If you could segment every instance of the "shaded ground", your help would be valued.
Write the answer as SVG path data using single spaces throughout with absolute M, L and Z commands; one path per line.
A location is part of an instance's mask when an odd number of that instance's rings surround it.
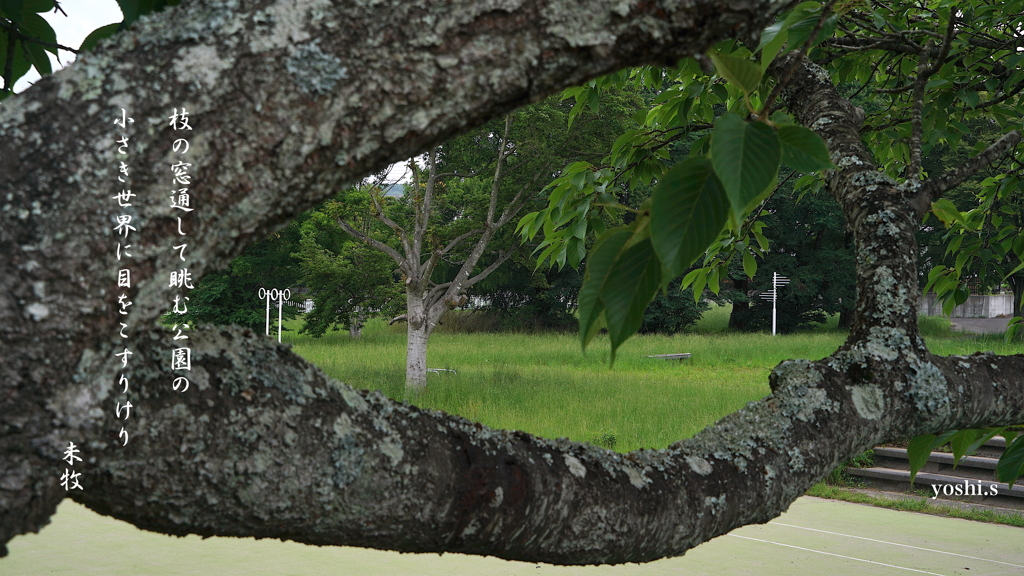
M 950 318 L 954 330 L 982 334 L 1001 334 L 1005 332 L 1007 325 L 1011 319 L 1010 317 L 999 317 L 995 318 Z
M 51 523 L 39 534 L 18 537 L 9 543 L 10 555 L 0 561 L 0 574 L 7 576 L 33 576 L 50 574 L 119 576 L 238 575 L 254 576 L 329 575 L 392 576 L 545 576 L 641 576 L 690 574 L 714 576 L 821 574 L 832 576 L 853 576 L 914 574 L 992 576 L 1024 573 L 1024 562 L 1019 548 L 1024 529 L 877 508 L 804 496 L 787 513 L 765 525 L 743 527 L 703 545 L 684 556 L 640 565 L 584 567 L 560 567 L 452 554 L 407 554 L 341 547 L 315 547 L 280 541 L 227 538 L 172 537 L 141 531 L 131 525 L 96 514 L 66 499 Z

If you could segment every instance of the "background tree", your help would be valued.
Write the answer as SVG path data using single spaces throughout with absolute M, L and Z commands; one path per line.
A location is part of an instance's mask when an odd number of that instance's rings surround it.
M 511 137 L 516 143 L 516 165 L 505 186 L 510 186 L 527 175 L 544 173 L 543 181 L 549 180 L 561 165 L 599 160 L 621 132 L 637 125 L 633 118 L 643 107 L 641 95 L 634 89 L 625 87 L 604 92 L 583 110 L 562 99 L 549 98 L 528 107 L 528 120 L 513 126 Z M 511 229 L 503 229 L 496 234 L 495 245 L 513 254 L 503 267 L 468 292 L 484 301 L 489 309 L 500 312 L 503 326 L 515 329 L 564 328 L 576 325 L 575 312 L 581 278 L 575 270 L 540 270 L 536 266 L 529 252 L 539 250 L 536 243 L 523 243 Z M 443 170 L 469 174 L 490 162 L 493 149 L 478 132 L 457 137 L 444 145 L 440 164 Z M 525 207 L 540 208 L 549 200 L 545 190 L 531 194 Z M 581 237 L 572 248 L 573 258 L 582 258 L 585 253 L 585 243 Z M 492 124 L 488 133 L 497 134 L 501 126 Z M 486 254 L 481 264 L 490 263 Z
M 777 307 L 777 324 L 780 332 L 789 332 L 824 322 L 830 314 L 840 314 L 840 327 L 849 327 L 856 298 L 855 291 L 856 282 L 853 247 L 840 208 L 832 198 L 823 193 L 803 195 L 801 199 L 791 188 L 784 186 L 766 202 L 761 220 L 765 224 L 764 235 L 768 238 L 770 249 L 761 254 L 763 259 L 749 287 L 752 297 L 745 329 L 771 329 L 771 303 L 760 298 L 759 294 L 772 289 L 771 274 L 777 272 L 790 278 L 790 283 L 780 291 Z M 742 326 L 730 318 L 730 326 Z M 737 275 L 745 275 L 741 269 Z
M 164 322 L 170 324 L 186 323 L 192 326 L 204 323 L 245 326 L 262 333 L 266 331 L 266 300 L 258 298 L 259 288 L 283 289 L 295 286 L 300 277 L 300 271 L 292 253 L 299 247 L 300 225 L 297 221 L 268 238 L 253 244 L 231 262 L 227 270 L 212 272 L 194 283 L 195 289 L 190 291 L 187 312 L 181 315 L 168 313 L 164 316 Z M 283 319 L 292 319 L 298 315 L 295 306 L 284 306 L 282 310 Z M 276 315 L 276 303 L 272 306 Z
M 365 320 L 377 316 L 393 316 L 401 308 L 402 286 L 394 271 L 394 262 L 385 254 L 354 239 L 341 228 L 336 219 L 340 211 L 351 214 L 370 203 L 367 191 L 356 189 L 340 196 L 303 222 L 300 229 L 301 238 L 298 251 L 292 255 L 299 260 L 300 280 L 307 289 L 314 303 L 314 309 L 305 315 L 302 331 L 319 338 L 329 329 L 346 328 L 353 338 L 359 338 Z M 365 218 L 360 230 L 369 235 L 369 219 Z M 363 201 L 357 200 L 357 195 L 366 196 Z
M 682 331 L 696 323 L 710 306 L 702 299 L 695 299 L 690 288 L 682 290 L 677 283 L 673 283 L 668 291 L 663 293 L 659 293 L 646 308 L 638 332 L 642 334 L 652 333 L 671 334 Z
M 474 313 L 482 313 L 496 316 L 498 330 L 518 331 L 563 330 L 577 330 L 578 324 L 575 313 L 582 276 L 576 269 L 569 267 L 561 269 L 536 267 L 528 246 L 524 246 L 500 268 L 474 287 L 469 293 L 476 299 L 473 305 Z
M 1008 285 L 1014 296 L 1013 311 L 1019 317 L 1024 296 L 1024 268 L 1021 256 L 1024 252 L 1024 193 L 1021 189 L 1019 163 L 1016 170 L 1007 171 L 1015 160 L 1007 157 L 999 165 L 980 171 L 936 206 L 936 219 L 918 236 L 923 248 L 922 259 L 929 273 L 922 283 L 926 289 L 934 289 L 948 314 L 957 305 L 963 303 L 971 292 L 986 293 Z M 985 141 L 998 137 L 998 125 L 992 117 L 982 116 L 964 126 L 965 133 L 958 147 L 942 144 L 936 145 L 922 163 L 928 172 L 946 170 L 965 162 L 969 149 Z
M 1013 424 L 1024 420 L 1024 359 L 1018 356 L 938 357 L 924 350 L 916 326 L 915 230 L 932 200 L 1013 146 L 1020 134 L 1012 131 L 949 175 L 920 180 L 913 169 L 903 184 L 877 167 L 861 137 L 861 113 L 836 91 L 830 73 L 799 55 L 771 59 L 770 75 L 786 80 L 782 101 L 799 125 L 813 127 L 828 146 L 834 166 L 826 181 L 851 227 L 858 256 L 858 300 L 849 339 L 837 353 L 819 361 L 786 361 L 772 371 L 772 394 L 669 449 L 623 455 L 591 446 L 487 429 L 460 418 L 423 410 L 336 383 L 277 343 L 241 328 L 219 327 L 191 334 L 195 394 L 175 393 L 167 360 L 173 335 L 152 331 L 134 342 L 140 368 L 132 383 L 134 424 L 145 430 L 123 449 L 115 445 L 120 424 L 109 415 L 116 372 L 116 269 L 110 257 L 106 167 L 116 153 L 110 121 L 98 103 L 129 103 L 141 116 L 162 117 L 168 102 L 188 101 L 193 118 L 192 140 L 208 147 L 195 157 L 195 193 L 207 203 L 190 237 L 196 277 L 226 263 L 246 246 L 358 178 L 528 101 L 626 66 L 703 54 L 715 41 L 737 35 L 750 40 L 789 6 L 771 2 L 722 3 L 529 2 L 496 10 L 493 3 L 394 2 L 386 18 L 365 3 L 306 4 L 196 0 L 183 9 L 150 18 L 0 107 L 0 181 L 7 192 L 0 220 L 0 338 L 6 355 L 0 367 L 1 541 L 43 525 L 66 495 L 55 481 L 69 439 L 91 451 L 74 500 L 141 527 L 173 534 L 242 535 L 420 551 L 456 551 L 559 563 L 640 562 L 678 553 L 743 524 L 767 521 L 839 463 L 885 439 L 959 428 Z M 1019 45 L 1020 2 L 1001 2 L 962 19 L 939 6 L 893 5 L 875 17 L 847 14 L 842 21 L 872 46 L 894 45 L 953 67 L 944 48 L 926 49 L 928 34 L 890 32 L 888 26 L 934 31 L 946 45 L 994 36 L 1007 53 Z M 161 287 L 177 256 L 163 248 L 175 221 L 169 209 L 154 210 L 137 236 L 140 272 L 132 296 L 136 321 L 149 328 L 169 305 Z M 134 131 L 138 164 L 132 190 L 149 198 L 164 198 L 171 128 Z M 708 210 L 729 219 L 733 201 L 716 193 L 710 170 L 730 156 L 712 143 L 711 158 L 688 162 L 710 186 Z M 660 179 L 650 211 L 670 223 L 686 211 L 657 193 L 670 180 L 692 191 L 678 171 Z M 608 284 L 607 299 L 583 286 L 581 311 L 597 302 L 619 311 L 614 288 L 636 286 L 642 274 Z M 605 238 L 587 264 L 591 279 L 614 265 L 619 251 Z M 789 44 L 797 47 L 802 24 L 811 38 L 822 14 L 795 12 Z M 759 184 L 779 167 L 740 167 L 729 175 Z M 747 83 L 757 72 L 725 90 L 750 93 L 756 110 L 773 101 Z M 738 113 L 723 129 L 767 135 L 772 126 L 750 128 Z M 968 76 L 984 77 L 971 58 L 954 66 Z M 183 58 L 204 62 L 201 74 L 180 65 Z M 1016 105 L 1015 84 L 995 98 Z M 910 82 L 925 91 L 930 68 Z M 924 141 L 910 128 L 907 151 Z M 680 273 L 688 257 L 675 256 L 671 268 Z
M 400 270 L 405 287 L 407 335 L 406 386 L 407 391 L 418 393 L 426 388 L 428 338 L 446 312 L 464 303 L 466 290 L 487 276 L 507 259 L 512 252 L 499 253 L 487 268 L 475 272 L 476 266 L 487 249 L 496 231 L 506 224 L 525 204 L 524 197 L 540 173 L 522 185 L 510 196 L 502 194 L 502 172 L 509 157 L 515 153 L 514 146 L 508 137 L 513 120 L 511 115 L 506 118 L 504 132 L 498 139 L 491 182 L 472 178 L 450 183 L 451 192 L 441 192 L 445 185 L 437 171 L 437 150 L 427 152 L 425 173 L 412 161 L 413 180 L 407 187 L 401 203 L 411 209 L 407 219 L 395 220 L 386 212 L 381 194 L 370 194 L 374 216 L 397 236 L 399 247 L 395 248 L 357 228 L 343 216 L 337 222 L 349 234 L 392 258 Z M 456 257 L 460 263 L 454 275 L 439 281 L 434 280 L 439 262 Z

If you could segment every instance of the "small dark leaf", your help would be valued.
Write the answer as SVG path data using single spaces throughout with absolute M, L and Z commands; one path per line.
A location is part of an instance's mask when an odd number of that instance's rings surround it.
M 661 178 L 654 192 L 651 222 L 651 240 L 664 268 L 664 275 L 667 281 L 678 276 L 696 260 L 716 238 L 726 223 L 729 207 L 728 199 L 714 172 L 710 161 L 705 158 L 690 158 L 679 163 Z
M 644 310 L 657 293 L 661 280 L 661 266 L 648 237 L 621 252 L 616 260 L 600 293 L 600 299 L 604 302 L 605 314 L 611 345 L 611 360 L 613 364 L 616 350 L 623 342 L 638 331 L 642 323 Z
M 1024 436 L 1019 436 L 1009 444 L 998 462 L 996 472 L 998 480 L 1008 483 L 1011 487 L 1021 475 L 1024 475 Z
M 604 305 L 600 298 L 602 288 L 617 257 L 622 248 L 632 235 L 633 231 L 628 227 L 620 227 L 608 231 L 599 238 L 588 256 L 583 284 L 580 289 L 578 300 L 581 344 L 584 349 L 604 324 Z
M 911 483 L 912 485 L 917 473 L 926 464 L 932 450 L 933 444 L 932 444 L 936 437 L 935 435 L 924 435 L 913 438 L 910 442 L 907 448 L 908 457 L 911 475 Z
M 26 14 L 23 26 L 23 32 L 30 37 L 49 43 L 54 44 L 57 42 L 55 32 L 47 21 L 39 15 L 34 13 Z M 32 44 L 52 53 L 56 55 L 59 52 L 57 48 L 50 46 L 43 46 L 39 44 Z
M 735 85 L 748 96 L 757 89 L 761 79 L 761 68 L 753 61 L 729 55 L 713 52 L 708 55 L 714 63 L 717 74 Z
M 52 72 L 50 62 L 45 50 L 41 46 L 22 41 L 22 47 L 31 65 L 35 67 L 37 71 L 41 76 L 50 74 Z
M 8 18 L 19 25 L 23 20 L 24 3 L 23 0 L 0 0 L 0 10 Z
M 784 163 L 796 172 L 809 173 L 834 167 L 830 159 L 829 153 L 823 140 L 811 130 L 801 126 L 793 125 L 784 125 L 779 128 L 778 136 L 781 146 L 781 158 Z
M 101 41 L 111 36 L 118 31 L 120 24 L 118 23 L 114 23 L 99 28 L 90 33 L 83 41 L 79 49 L 81 51 L 90 51 Z
M 752 202 L 760 196 L 776 177 L 781 156 L 779 140 L 772 128 L 760 122 L 745 122 L 739 115 L 730 112 L 725 114 L 716 122 L 711 141 L 711 160 L 715 170 L 726 191 L 737 221 L 743 217 Z

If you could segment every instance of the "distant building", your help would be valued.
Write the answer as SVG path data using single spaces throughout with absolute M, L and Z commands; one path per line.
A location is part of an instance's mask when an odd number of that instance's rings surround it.
M 995 295 L 970 295 L 967 301 L 954 308 L 950 317 L 955 318 L 990 318 L 1002 316 L 1013 316 L 1013 294 L 999 294 Z M 942 309 L 942 303 L 937 300 L 935 293 L 931 292 L 920 299 L 919 314 L 926 316 L 943 316 Z
M 385 197 L 399 198 L 404 196 L 406 184 L 401 182 L 393 182 L 391 183 L 385 183 L 383 187 L 385 191 Z

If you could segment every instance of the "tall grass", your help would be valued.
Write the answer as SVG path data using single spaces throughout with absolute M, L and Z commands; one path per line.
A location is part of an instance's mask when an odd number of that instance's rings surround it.
M 845 333 L 827 325 L 811 332 L 777 336 L 725 332 L 729 309 L 716 307 L 707 313 L 693 332 L 671 336 L 650 335 L 634 337 L 619 349 L 614 367 L 609 367 L 608 339 L 599 336 L 583 354 L 576 334 L 459 333 L 437 332 L 430 338 L 428 366 L 456 371 L 428 374 L 428 391 L 410 402 L 464 416 L 493 427 L 523 430 L 547 437 L 567 437 L 625 451 L 641 448 L 662 448 L 675 441 L 690 436 L 724 416 L 769 393 L 768 374 L 780 361 L 796 358 L 819 359 L 832 353 L 844 341 Z M 319 340 L 287 331 L 284 338 L 293 344 L 295 350 L 331 376 L 357 388 L 376 389 L 395 399 L 404 399 L 405 326 L 370 321 L 361 340 L 352 340 L 346 332 L 329 333 Z M 1021 344 L 1004 345 L 1000 337 L 979 337 L 950 332 L 930 322 L 925 336 L 931 349 L 940 354 L 967 354 L 984 349 L 1009 354 L 1023 352 Z M 645 358 L 652 354 L 690 352 L 693 358 L 682 362 Z M 288 327 L 298 328 L 298 320 Z

